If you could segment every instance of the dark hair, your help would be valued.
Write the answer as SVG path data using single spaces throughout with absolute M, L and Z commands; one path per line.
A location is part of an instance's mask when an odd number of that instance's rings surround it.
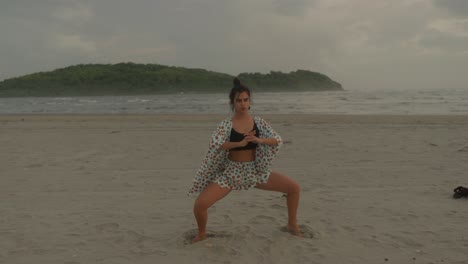
M 250 100 L 251 98 L 251 93 L 249 88 L 240 82 L 240 81 L 236 76 L 233 81 L 233 87 L 231 90 L 229 95 L 231 108 L 235 107 L 234 106 L 234 102 L 236 94 L 244 92 L 247 92 Z

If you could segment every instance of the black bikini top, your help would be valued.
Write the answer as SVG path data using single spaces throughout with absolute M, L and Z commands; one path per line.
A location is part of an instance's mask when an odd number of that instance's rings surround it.
M 243 140 L 244 139 L 244 135 L 240 133 L 239 133 L 232 128 L 231 130 L 230 137 L 230 142 L 239 142 Z M 243 147 L 239 147 L 230 149 L 231 151 L 234 150 L 243 150 L 252 149 L 256 148 L 258 144 L 250 142 L 245 146 Z M 252 130 L 250 131 L 256 131 L 256 134 L 254 134 L 258 137 L 260 137 L 259 132 L 259 130 L 255 122 L 254 121 L 254 126 Z

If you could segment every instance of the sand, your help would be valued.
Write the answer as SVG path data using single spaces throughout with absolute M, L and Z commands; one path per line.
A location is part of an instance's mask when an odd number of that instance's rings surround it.
M 286 214 L 285 198 L 279 193 L 255 190 L 233 192 L 209 210 L 208 239 L 195 244 L 189 243 L 197 228 L 191 211 L 194 199 L 185 195 L 206 150 L 211 132 L 224 116 L 208 115 L 9 115 L 0 117 L 0 263 L 269 263 L 468 263 L 468 199 L 452 199 L 453 188 L 459 185 L 468 186 L 468 116 L 277 115 L 263 116 L 286 141 L 273 168 L 295 179 L 302 187 L 298 218 L 305 237 L 300 239 L 285 232 Z

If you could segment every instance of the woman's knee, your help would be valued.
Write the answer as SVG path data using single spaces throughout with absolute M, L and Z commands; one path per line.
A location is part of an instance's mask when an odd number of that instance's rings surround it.
M 289 193 L 292 194 L 299 194 L 301 190 L 300 186 L 294 181 L 292 181 L 292 182 L 289 189 Z
M 209 207 L 210 206 L 208 202 L 204 199 L 197 198 L 194 204 L 194 211 L 197 210 L 195 211 L 203 210 L 207 210 Z

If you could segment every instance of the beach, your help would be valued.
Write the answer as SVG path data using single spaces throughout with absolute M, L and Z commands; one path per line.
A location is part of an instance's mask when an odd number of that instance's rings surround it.
M 75 264 L 98 263 L 371 263 L 468 263 L 468 198 L 452 199 L 453 189 L 460 185 L 468 187 L 468 115 L 280 115 L 262 115 L 283 138 L 284 144 L 272 168 L 298 181 L 301 189 L 298 219 L 305 238 L 294 237 L 283 229 L 287 222 L 286 201 L 282 194 L 258 190 L 234 191 L 209 210 L 208 239 L 195 244 L 189 243 L 197 230 L 192 211 L 194 198 L 185 195 L 206 152 L 212 131 L 226 115 L 180 114 L 39 115 L 0 115 L 0 189 L 0 263 L 58 263 Z

